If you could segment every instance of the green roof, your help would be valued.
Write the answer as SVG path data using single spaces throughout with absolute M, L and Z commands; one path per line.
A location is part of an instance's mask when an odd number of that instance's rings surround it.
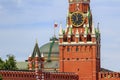
M 58 68 L 59 66 L 59 62 L 57 61 L 54 61 L 50 62 L 45 62 L 44 64 L 44 68 Z M 17 68 L 20 70 L 28 70 L 28 62 L 17 62 Z
M 43 53 L 48 53 L 49 51 L 51 42 L 50 42 L 48 43 L 47 43 L 44 45 L 40 47 L 40 52 Z M 59 53 L 59 47 L 58 42 L 55 42 L 52 48 L 52 53 Z
M 17 64 L 16 64 L 18 69 L 20 70 L 24 70 L 28 69 L 28 62 L 17 62 Z
M 59 61 L 53 61 L 49 62 L 45 62 L 44 67 L 45 68 L 59 68 Z

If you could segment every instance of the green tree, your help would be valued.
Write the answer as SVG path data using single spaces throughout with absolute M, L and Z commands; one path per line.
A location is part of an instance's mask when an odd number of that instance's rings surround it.
M 4 65 L 4 61 L 0 58 L 0 69 L 3 69 Z
M 16 61 L 14 55 L 7 55 L 7 58 L 4 62 L 0 57 L 0 69 L 9 70 L 14 70 L 18 69 L 16 65 Z
M 7 70 L 16 70 L 17 69 L 16 62 L 14 55 L 7 55 L 8 60 L 7 58 L 4 65 L 4 69 Z

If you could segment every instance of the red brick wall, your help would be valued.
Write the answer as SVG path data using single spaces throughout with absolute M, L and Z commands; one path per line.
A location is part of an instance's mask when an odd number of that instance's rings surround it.
M 36 80 L 36 76 L 37 77 L 35 72 L 33 71 L 10 71 L 0 70 L 0 75 L 2 75 L 3 79 L 4 80 Z M 39 76 L 38 74 L 39 80 L 79 80 L 79 78 L 77 74 L 73 73 L 57 73 L 43 72 L 44 73 L 39 72 Z
M 71 73 L 50 73 L 46 72 L 48 73 L 44 73 L 44 80 L 79 80 L 79 78 L 77 74 Z
M 35 72 L 25 71 L 5 71 L 1 70 L 0 73 L 2 76 L 3 80 L 36 80 L 35 77 L 36 79 Z

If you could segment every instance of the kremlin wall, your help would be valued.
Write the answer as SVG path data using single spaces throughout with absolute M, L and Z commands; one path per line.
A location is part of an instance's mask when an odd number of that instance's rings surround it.
M 0 70 L 0 75 L 2 76 L 3 80 L 120 80 L 120 73 L 115 72 L 111 71 L 101 68 L 101 55 L 100 51 L 101 45 L 101 34 L 99 28 L 99 24 L 96 28 L 94 25 L 92 17 L 93 16 L 90 7 L 90 0 L 68 0 L 69 4 L 68 8 L 68 12 L 66 24 L 67 24 L 66 29 L 62 29 L 62 25 L 60 23 L 60 29 L 58 35 L 59 33 L 59 39 L 58 39 L 55 37 L 53 37 L 50 41 L 50 43 L 48 43 L 41 48 L 39 49 L 38 43 L 36 42 L 33 52 L 28 58 L 28 69 L 30 70 L 18 70 L 14 71 L 10 70 Z

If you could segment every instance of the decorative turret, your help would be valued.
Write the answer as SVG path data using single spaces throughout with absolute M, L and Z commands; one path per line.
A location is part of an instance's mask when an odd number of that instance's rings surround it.
M 76 33 L 76 35 L 74 36 L 79 37 L 79 32 L 77 28 Z
M 71 28 L 70 26 L 68 33 L 68 38 L 71 38 L 72 30 L 71 32 Z
M 89 28 L 89 24 L 87 24 L 88 29 Z
M 40 59 L 37 53 L 35 56 L 35 67 L 36 79 L 39 80 L 40 79 L 39 76 L 39 70 L 40 64 L 39 63 Z
M 65 33 L 67 33 L 68 29 L 67 27 L 65 30 Z
M 59 36 L 59 37 L 63 37 L 63 33 L 62 24 L 60 24 Z
M 41 62 L 44 62 L 43 57 L 42 58 L 41 60 L 41 55 L 38 44 L 38 43 L 37 39 L 35 45 L 32 55 L 31 53 L 28 59 L 28 64 L 29 70 L 39 70 L 41 66 L 40 67 Z M 43 61 L 41 61 L 42 59 Z
M 39 60 L 40 62 L 38 54 L 36 54 L 35 59 L 35 70 L 39 70 Z
M 97 40 L 99 45 L 100 45 L 100 39 L 101 41 L 100 35 L 99 24 L 99 22 L 96 29 L 95 28 L 96 36 Z
M 96 33 L 94 25 L 94 23 L 92 23 L 92 32 L 91 36 L 92 38 L 92 42 L 96 42 Z
M 80 30 L 80 34 L 82 34 L 83 33 L 81 28 Z
M 75 37 L 75 42 L 78 43 L 79 41 L 79 32 L 77 28 L 75 36 L 76 38 Z
M 94 31 L 96 32 L 96 36 L 99 37 L 100 37 L 100 33 L 99 24 L 98 22 L 97 29 Z
M 67 23 L 66 27 L 68 28 L 69 26 Z
M 95 30 L 94 23 L 92 23 L 92 35 L 90 36 L 95 37 Z
M 29 70 L 32 70 L 32 55 L 30 53 L 28 60 L 28 66 Z
M 40 57 L 41 61 L 41 69 L 43 72 L 44 68 L 44 63 L 45 59 L 43 53 L 41 55 L 41 59 Z
M 84 24 L 83 26 L 85 29 L 86 25 L 86 24 Z
M 73 27 L 71 23 L 70 26 L 71 29 Z
M 63 33 L 62 24 L 60 24 L 59 36 L 59 42 L 62 43 L 63 41 Z
M 88 33 L 88 27 L 86 25 L 84 33 L 84 37 L 86 38 Z

